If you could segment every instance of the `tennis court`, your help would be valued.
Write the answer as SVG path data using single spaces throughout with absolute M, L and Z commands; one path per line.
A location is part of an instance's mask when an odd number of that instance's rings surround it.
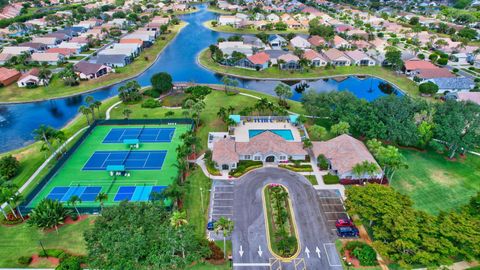
M 40 189 L 34 191 L 31 197 L 27 198 L 27 207 L 34 207 L 45 198 L 66 202 L 74 195 L 79 196 L 82 201 L 77 207 L 99 207 L 99 202 L 94 202 L 99 192 L 106 193 L 108 198 L 103 202 L 105 206 L 116 205 L 122 200 L 139 201 L 148 201 L 153 192 L 160 192 L 177 178 L 178 174 L 176 148 L 182 144 L 181 135 L 191 130 L 191 124 L 132 124 L 131 121 L 124 125 L 116 124 L 104 124 L 95 126 L 77 148 L 55 172 Z M 132 149 L 122 141 L 129 138 L 133 133 L 139 135 L 141 143 L 138 148 Z M 126 173 L 106 170 L 110 167 L 123 167 Z M 141 136 L 146 136 L 143 141 Z
M 83 170 L 106 170 L 107 167 L 113 165 L 124 165 L 126 170 L 161 170 L 165 157 L 167 153 L 166 151 L 95 151 L 83 168 Z
M 141 142 L 147 142 L 152 143 L 157 142 L 171 142 L 173 136 L 176 128 L 153 128 L 143 127 L 141 128 L 112 128 L 108 134 L 103 141 L 103 143 L 121 143 L 125 140 L 133 139 L 137 139 Z

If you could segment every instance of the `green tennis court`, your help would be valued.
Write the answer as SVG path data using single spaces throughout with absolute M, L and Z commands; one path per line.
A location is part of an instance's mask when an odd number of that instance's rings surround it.
M 77 149 L 28 203 L 27 207 L 34 208 L 44 197 L 65 202 L 73 195 L 79 196 L 82 200 L 78 207 L 98 207 L 99 203 L 95 201 L 96 195 L 101 192 L 107 193 L 109 199 L 103 204 L 107 206 L 117 204 L 124 199 L 135 201 L 147 201 L 151 192 L 161 191 L 175 180 L 178 174 L 178 170 L 175 165 L 177 161 L 176 147 L 182 143 L 180 136 L 191 129 L 191 125 L 183 124 L 170 125 L 99 125 L 94 128 Z M 139 145 L 130 145 L 127 141 L 139 140 Z M 116 133 L 129 135 L 118 136 L 113 140 L 111 135 Z M 151 133 L 155 133 L 155 139 L 148 139 Z M 167 135 L 157 136 L 163 132 Z M 158 139 L 164 137 L 168 139 Z

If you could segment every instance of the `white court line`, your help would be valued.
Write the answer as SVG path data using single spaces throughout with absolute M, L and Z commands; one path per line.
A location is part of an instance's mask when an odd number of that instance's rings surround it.
M 327 249 L 326 250 L 326 245 L 333 245 L 335 248 L 335 244 L 331 243 L 324 243 L 324 247 L 326 254 L 328 262 L 330 266 L 343 266 L 340 264 L 341 265 L 336 264 L 338 265 L 333 265 L 331 264 Z M 335 250 L 336 252 L 336 247 Z
M 246 267 L 263 266 L 269 267 L 272 265 L 269 263 L 233 263 L 233 266 L 240 267 Z

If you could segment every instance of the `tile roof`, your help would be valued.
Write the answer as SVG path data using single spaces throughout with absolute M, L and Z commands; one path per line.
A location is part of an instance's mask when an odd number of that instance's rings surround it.
M 442 90 L 449 89 L 453 90 L 464 89 L 472 89 L 475 85 L 474 81 L 472 79 L 463 77 L 456 77 L 454 78 L 435 78 L 430 80 L 439 86 L 439 89 L 444 89 Z
M 212 156 L 212 160 L 218 164 L 231 163 L 238 163 L 239 161 L 239 157 L 235 150 L 235 141 L 231 139 L 225 138 L 214 142 L 213 147 Z
M 429 69 L 434 69 L 438 67 L 428 61 L 422 60 L 407 60 L 409 61 L 405 61 L 404 64 L 406 70 L 410 70 Z
M 416 76 L 423 79 L 442 78 L 452 78 L 457 77 L 446 68 L 435 68 L 433 69 L 420 69 L 418 74 Z
M 308 49 L 304 51 L 303 57 L 308 60 L 312 61 L 312 60 L 320 58 L 322 60 L 327 61 L 324 56 L 323 56 L 319 53 L 314 50 Z
M 266 53 L 264 52 L 261 52 L 257 53 L 248 57 L 249 60 L 254 64 L 258 65 L 262 65 L 269 61 L 270 60 L 270 56 Z
M 331 60 L 335 60 L 341 57 L 346 57 L 344 53 L 337 49 L 333 48 L 324 52 L 324 54 L 327 58 Z
M 281 153 L 285 153 L 291 155 L 306 155 L 307 153 L 305 149 L 303 149 L 303 144 L 300 142 L 289 142 L 280 136 L 273 133 L 269 131 L 264 132 L 259 134 L 252 138 L 251 138 L 249 142 L 236 142 L 236 152 L 241 155 L 252 155 L 256 153 L 266 154 L 274 152 Z
M 2 81 L 2 82 L 11 78 L 19 75 L 20 73 L 20 72 L 14 69 L 10 69 L 2 67 L 0 67 L 0 81 Z
M 470 101 L 480 105 L 480 92 L 469 92 L 461 91 L 456 93 L 457 96 L 457 100 L 464 101 Z
M 316 158 L 321 154 L 322 154 L 331 162 L 332 168 L 340 174 L 343 174 L 351 171 L 354 166 L 364 161 L 372 162 L 378 165 L 374 158 L 362 142 L 348 135 L 345 134 L 324 142 L 313 142 L 313 152 Z
M 311 37 L 308 40 L 308 42 L 314 46 L 320 46 L 325 44 L 326 43 L 325 39 L 317 35 L 315 35 Z

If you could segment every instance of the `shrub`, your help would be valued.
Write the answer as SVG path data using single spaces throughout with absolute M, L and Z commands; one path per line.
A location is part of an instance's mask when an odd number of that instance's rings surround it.
M 222 250 L 214 243 L 216 242 L 210 242 L 209 241 L 208 246 L 211 252 L 211 255 L 206 259 L 211 260 L 221 260 L 224 258 L 224 254 Z
M 374 249 L 366 243 L 358 241 L 351 241 L 346 244 L 344 249 L 350 251 L 353 256 L 359 260 L 361 265 L 364 266 L 373 266 L 377 265 L 376 253 Z
M 434 83 L 432 82 L 427 82 L 419 85 L 419 89 L 420 93 L 430 95 L 432 95 L 438 92 L 439 87 Z
M 264 164 L 260 161 L 248 160 L 243 160 L 238 163 L 237 168 L 233 170 L 229 173 L 231 176 L 238 177 L 251 170 L 262 167 L 263 165 Z
M 168 111 L 165 113 L 165 117 L 173 116 L 175 113 L 172 111 Z
M 144 91 L 143 94 L 150 97 L 154 98 L 158 98 L 160 96 L 160 92 L 157 91 L 153 89 L 151 89 Z
M 339 178 L 338 176 L 330 174 L 329 172 L 327 175 L 323 176 L 324 183 L 327 184 L 338 184 L 340 179 Z
M 190 94 L 191 94 L 194 99 L 202 99 L 206 96 L 211 93 L 212 89 L 210 87 L 204 86 L 194 86 L 190 87 L 189 86 L 186 90 L 185 88 L 185 93 Z
M 72 211 L 70 215 L 70 218 L 74 221 L 78 220 L 79 217 L 76 211 Z
M 151 77 L 151 81 L 152 89 L 153 89 L 157 92 L 161 93 L 165 93 L 169 91 L 173 88 L 172 78 L 170 74 L 163 72 L 155 74 Z
M 141 107 L 144 108 L 154 108 L 161 107 L 161 103 L 157 100 L 152 98 L 148 98 L 142 103 Z
M 445 65 L 448 63 L 448 58 L 441 58 L 437 60 L 437 64 L 444 66 Z
M 22 256 L 18 258 L 17 261 L 20 265 L 25 266 L 29 265 L 31 263 L 32 259 L 32 257 L 30 256 Z
M 0 159 L 0 176 L 6 178 L 6 179 L 10 179 L 17 175 L 18 171 L 19 171 L 20 165 L 19 161 L 14 157 L 12 155 L 8 155 L 3 157 Z
M 327 170 L 329 165 L 328 159 L 322 154 L 320 154 L 317 158 L 317 163 L 318 167 L 322 170 Z
M 456 73 L 460 70 L 458 68 L 454 68 L 452 71 L 455 73 Z
M 55 269 L 58 270 L 81 270 L 81 259 L 75 256 L 66 256 Z

